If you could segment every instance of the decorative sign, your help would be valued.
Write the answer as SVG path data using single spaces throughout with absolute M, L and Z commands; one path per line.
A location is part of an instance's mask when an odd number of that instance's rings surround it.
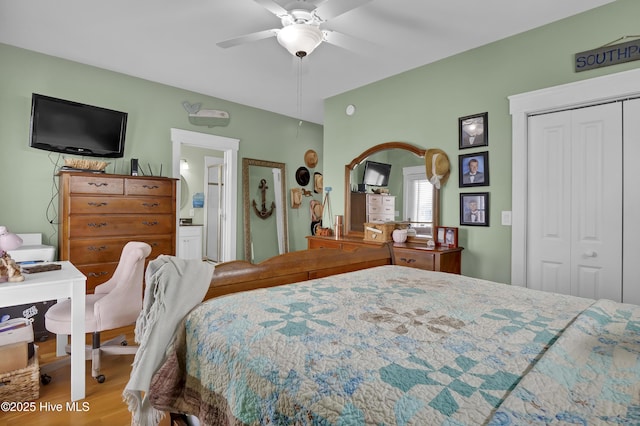
M 640 40 L 635 40 L 629 42 L 606 46 L 599 48 L 575 54 L 575 72 L 579 72 L 609 66 L 616 65 L 622 63 L 640 60 Z

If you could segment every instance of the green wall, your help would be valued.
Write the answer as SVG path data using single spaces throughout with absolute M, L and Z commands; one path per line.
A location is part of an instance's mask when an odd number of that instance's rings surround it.
M 344 195 L 343 184 L 344 166 L 370 146 L 389 141 L 403 141 L 426 148 L 441 148 L 448 154 L 451 164 L 451 177 L 442 191 L 442 216 L 444 226 L 459 226 L 459 193 L 490 192 L 490 227 L 460 227 L 459 244 L 464 247 L 462 274 L 506 283 L 510 282 L 511 227 L 501 225 L 501 211 L 511 210 L 511 177 L 516 171 L 511 171 L 511 123 L 508 96 L 639 67 L 640 61 L 579 73 L 574 73 L 573 60 L 575 53 L 599 47 L 626 35 L 638 35 L 638 17 L 640 13 L 640 0 L 618 0 L 612 4 L 421 67 L 331 98 L 325 102 L 324 159 L 324 182 L 334 188 L 333 199 L 334 213 L 344 211 Z M 458 155 L 482 151 L 489 150 L 490 187 L 458 188 Z M 458 117 L 488 111 L 489 147 L 458 150 Z M 350 104 L 357 106 L 354 116 L 345 115 L 345 107 Z
M 165 176 L 171 169 L 171 152 L 170 129 L 176 128 L 240 139 L 237 188 L 241 188 L 241 158 L 245 157 L 285 163 L 287 167 L 286 180 L 287 188 L 298 186 L 295 180 L 295 170 L 304 163 L 304 153 L 309 149 L 317 150 L 320 160 L 316 170 L 322 170 L 323 127 L 319 125 L 305 122 L 299 127 L 299 120 L 219 99 L 93 67 L 0 44 L 0 175 L 0 223 L 17 233 L 42 232 L 46 243 L 57 246 L 57 180 L 54 176 L 57 165 L 63 162 L 59 155 L 28 147 L 31 98 L 33 92 L 128 112 L 127 136 L 124 159 L 112 160 L 107 172 L 129 173 L 129 159 L 138 158 L 145 167 L 148 162 L 156 171 L 162 163 Z M 192 103 L 201 102 L 203 108 L 227 110 L 232 118 L 228 126 L 211 128 L 191 125 L 182 104 L 183 100 Z M 305 249 L 310 220 L 308 208 L 304 212 L 289 212 L 290 217 L 296 218 L 289 225 L 291 250 Z M 238 197 L 238 217 L 237 256 L 243 259 L 242 211 L 242 196 Z
M 325 100 L 325 127 L 305 122 L 298 130 L 298 120 L 257 109 L 124 75 L 0 44 L 0 174 L 4 184 L 0 186 L 0 223 L 17 232 L 42 232 L 49 244 L 57 245 L 57 189 L 53 175 L 57 155 L 28 148 L 30 97 L 35 92 L 130 112 L 125 159 L 114 162 L 118 172 L 127 171 L 130 157 L 168 170 L 171 158 L 170 127 L 241 139 L 239 156 L 287 163 L 286 188 L 296 187 L 295 170 L 302 164 L 306 149 L 316 149 L 321 160 L 314 171 L 323 171 L 324 185 L 332 187 L 331 202 L 333 215 L 344 212 L 344 166 L 368 147 L 388 141 L 405 141 L 425 148 L 438 147 L 448 153 L 452 167 L 452 175 L 442 192 L 442 216 L 444 225 L 459 226 L 459 194 L 476 190 L 490 192 L 490 227 L 460 227 L 459 241 L 463 247 L 463 274 L 503 282 L 510 281 L 511 227 L 500 225 L 500 211 L 511 209 L 511 121 L 507 96 L 635 68 L 640 64 L 635 62 L 579 73 L 573 72 L 573 54 L 598 47 L 624 36 L 638 34 L 637 18 L 640 14 L 640 2 L 636 0 L 618 0 L 612 4 L 422 67 Z M 489 115 L 489 143 L 490 187 L 458 188 L 458 155 L 484 151 L 480 148 L 458 150 L 458 117 L 487 111 Z M 204 107 L 230 111 L 231 121 L 227 127 L 206 128 L 191 125 L 181 104 L 185 100 L 191 103 L 201 102 Z M 301 209 L 288 209 L 290 250 L 304 250 L 309 229 L 308 197 Z M 242 208 L 239 196 L 238 211 L 238 257 L 243 258 Z M 347 116 L 344 109 L 349 103 L 357 106 L 355 115 Z M 241 170 L 237 181 L 241 189 Z

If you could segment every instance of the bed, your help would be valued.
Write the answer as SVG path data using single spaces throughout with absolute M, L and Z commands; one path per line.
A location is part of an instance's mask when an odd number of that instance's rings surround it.
M 640 424 L 640 306 L 541 292 L 462 276 L 393 265 L 392 253 L 383 249 L 348 253 L 333 249 L 311 250 L 269 261 L 278 267 L 235 264 L 216 269 L 209 294 L 217 296 L 200 304 L 184 318 L 162 364 L 153 377 L 148 396 L 156 410 L 194 415 L 205 425 L 381 425 Z M 313 256 L 305 264 L 295 260 L 301 256 Z M 276 285 L 281 276 L 286 285 Z M 281 268 L 284 261 L 291 269 Z

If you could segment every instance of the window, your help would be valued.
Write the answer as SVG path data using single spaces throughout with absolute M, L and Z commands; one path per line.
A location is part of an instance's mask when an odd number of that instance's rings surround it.
M 427 180 L 425 167 L 403 167 L 404 183 L 404 191 L 403 220 L 410 222 L 420 222 L 411 226 L 416 228 L 417 234 L 423 236 L 431 235 L 433 223 L 433 185 Z

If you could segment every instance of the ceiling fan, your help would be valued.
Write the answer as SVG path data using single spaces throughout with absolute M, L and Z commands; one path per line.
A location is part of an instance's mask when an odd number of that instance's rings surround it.
M 300 58 L 307 56 L 319 45 L 324 42 L 343 47 L 349 48 L 348 36 L 338 32 L 320 28 L 320 26 L 329 20 L 367 3 L 372 0 L 327 0 L 322 2 L 317 6 L 310 1 L 298 0 L 290 3 L 284 7 L 272 0 L 253 0 L 279 18 L 282 24 L 282 28 L 269 29 L 237 37 L 216 43 L 220 48 L 227 48 L 276 36 L 278 42 L 292 54 Z

